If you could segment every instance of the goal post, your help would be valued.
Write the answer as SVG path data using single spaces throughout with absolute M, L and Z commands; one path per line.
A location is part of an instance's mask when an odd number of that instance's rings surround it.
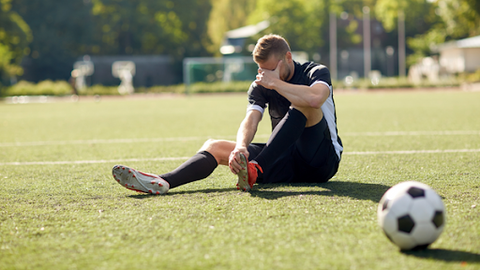
M 258 67 L 251 57 L 197 57 L 195 58 L 185 58 L 183 62 L 183 79 L 186 89 L 187 95 L 190 91 L 190 87 L 193 83 L 200 82 L 222 82 L 227 83 L 235 81 L 253 81 L 257 73 Z

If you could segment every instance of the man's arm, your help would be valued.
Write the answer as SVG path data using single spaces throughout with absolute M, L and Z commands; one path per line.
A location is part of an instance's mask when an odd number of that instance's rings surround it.
M 302 107 L 307 108 L 320 109 L 323 104 L 329 96 L 330 92 L 329 88 L 324 84 L 316 84 L 312 86 L 299 85 L 291 84 L 281 80 L 276 80 L 271 89 L 273 89 L 290 101 L 294 107 Z
M 273 70 L 269 70 L 259 69 L 259 74 L 258 72 L 256 83 L 266 88 L 276 90 L 281 95 L 288 99 L 294 107 L 319 109 L 330 95 L 330 91 L 327 85 L 323 84 L 316 84 L 312 86 L 290 84 L 280 79 L 279 73 L 284 63 L 282 60 L 278 62 L 277 67 Z
M 241 167 L 239 163 L 240 159 L 239 153 L 243 153 L 248 159 L 249 154 L 247 149 L 248 145 L 252 142 L 257 130 L 259 123 L 262 118 L 262 113 L 256 109 L 248 111 L 237 132 L 236 146 L 234 150 L 230 155 L 229 162 L 229 166 L 232 172 L 236 174 L 240 171 Z

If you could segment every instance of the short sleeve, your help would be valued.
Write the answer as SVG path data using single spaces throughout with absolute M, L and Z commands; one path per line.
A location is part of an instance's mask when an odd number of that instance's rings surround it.
M 311 85 L 317 81 L 322 81 L 326 83 L 330 86 L 332 86 L 330 73 L 327 67 L 323 65 L 317 65 L 310 69 L 309 73 L 308 71 L 308 76 L 310 81 L 310 85 Z
M 257 85 L 254 81 L 250 86 L 249 90 L 248 91 L 248 99 L 249 105 L 247 109 L 247 111 L 253 110 L 257 110 L 261 112 L 263 114 L 268 102 L 265 96 L 265 89 L 261 86 Z

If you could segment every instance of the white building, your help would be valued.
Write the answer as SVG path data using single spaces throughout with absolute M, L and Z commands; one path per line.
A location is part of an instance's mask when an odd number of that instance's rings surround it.
M 476 36 L 460 40 L 452 41 L 441 44 L 437 46 L 437 50 L 440 54 L 439 61 L 440 66 L 448 73 L 452 74 L 456 73 L 469 72 L 474 72 L 480 68 L 480 36 Z

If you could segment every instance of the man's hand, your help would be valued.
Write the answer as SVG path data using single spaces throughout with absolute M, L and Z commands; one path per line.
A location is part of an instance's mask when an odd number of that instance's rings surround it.
M 255 83 L 264 87 L 268 89 L 274 89 L 275 85 L 275 82 L 281 79 L 280 76 L 280 72 L 281 68 L 283 65 L 283 60 L 280 60 L 277 64 L 276 68 L 273 70 L 267 70 L 259 68 L 258 73 L 256 77 Z
M 233 151 L 232 151 L 229 157 L 229 167 L 232 172 L 232 173 L 237 174 L 239 173 L 242 168 L 242 167 L 240 164 L 241 160 L 240 157 L 240 153 L 243 153 L 247 159 L 248 161 L 249 154 L 246 148 L 237 149 L 237 148 Z

